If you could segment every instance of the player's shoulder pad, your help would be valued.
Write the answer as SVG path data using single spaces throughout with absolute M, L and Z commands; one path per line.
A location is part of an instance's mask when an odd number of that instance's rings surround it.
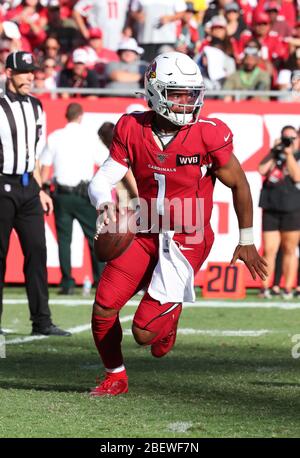
M 227 127 L 227 126 L 224 122 L 217 118 L 207 118 L 201 117 L 198 122 L 204 134 L 207 132 L 210 135 L 214 135 L 221 129 L 223 129 Z
M 131 112 L 133 113 L 126 114 L 126 113 L 121 116 L 116 125 L 117 126 L 122 126 L 122 127 L 136 123 L 137 117 L 144 114 L 144 112 Z
M 127 114 L 123 114 L 117 123 L 115 127 L 115 133 L 119 133 L 117 134 L 124 133 L 128 133 L 131 131 L 136 131 L 137 125 L 142 125 L 148 112 L 134 112 Z
M 128 114 L 123 114 L 119 119 L 116 124 L 114 128 L 114 134 L 121 134 L 125 129 L 127 130 L 131 120 L 130 119 Z
M 201 127 L 201 131 L 202 137 L 204 143 L 207 147 L 207 152 L 212 152 L 218 149 L 231 142 L 233 135 L 229 127 L 224 122 L 217 118 L 200 118 L 199 123 Z

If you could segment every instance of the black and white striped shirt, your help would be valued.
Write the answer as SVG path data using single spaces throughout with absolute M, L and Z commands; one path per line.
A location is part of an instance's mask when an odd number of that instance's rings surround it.
M 41 142 L 43 137 L 44 121 L 42 106 L 39 100 L 32 96 L 23 96 L 7 90 L 5 95 L 0 100 L 0 173 L 12 175 L 21 175 L 25 172 L 32 172 L 35 167 L 35 163 L 37 155 L 42 148 Z

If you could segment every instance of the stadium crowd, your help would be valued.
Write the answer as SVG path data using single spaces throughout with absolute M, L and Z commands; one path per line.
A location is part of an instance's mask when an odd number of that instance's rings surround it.
M 289 90 L 300 77 L 300 2 L 296 0 L 211 0 L 197 0 L 191 1 L 174 0 L 1 0 L 0 9 L 0 85 L 5 85 L 5 62 L 9 53 L 18 50 L 33 52 L 40 67 L 35 76 L 35 86 L 47 97 L 53 88 L 111 88 L 131 91 L 142 87 L 143 76 L 146 66 L 158 53 L 169 50 L 175 50 L 186 53 L 197 62 L 204 77 L 207 89 L 266 90 L 270 89 Z M 67 90 L 61 97 L 69 97 Z M 229 95 L 224 100 L 231 100 Z M 290 100 L 292 96 L 284 99 Z

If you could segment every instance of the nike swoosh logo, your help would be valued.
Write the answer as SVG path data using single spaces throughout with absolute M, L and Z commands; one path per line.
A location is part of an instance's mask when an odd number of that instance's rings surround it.
M 228 138 L 229 140 L 230 134 L 230 133 L 225 137 L 224 135 L 224 141 L 227 142 Z

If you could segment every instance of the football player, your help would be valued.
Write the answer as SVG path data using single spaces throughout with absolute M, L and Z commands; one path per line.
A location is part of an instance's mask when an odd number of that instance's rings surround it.
M 177 326 L 184 300 L 193 300 L 193 274 L 198 271 L 210 252 L 215 237 L 210 225 L 213 191 L 216 178 L 231 188 L 240 230 L 240 239 L 233 255 L 232 264 L 239 258 L 246 264 L 254 279 L 258 276 L 264 278 L 266 274 L 266 263 L 259 255 L 253 243 L 252 201 L 249 186 L 244 173 L 233 152 L 232 133 L 226 124 L 217 119 L 200 117 L 205 89 L 200 71 L 195 62 L 185 54 L 173 52 L 158 55 L 149 66 L 145 76 L 145 91 L 150 111 L 123 115 L 116 126 L 108 160 L 96 174 L 89 188 L 91 201 L 101 213 L 102 223 L 107 224 L 109 220 L 115 218 L 111 195 L 111 186 L 121 180 L 131 166 L 137 184 L 140 203 L 144 202 L 149 210 L 149 228 L 138 233 L 129 249 L 106 265 L 97 289 L 92 318 L 92 329 L 95 343 L 106 370 L 105 379 L 90 392 L 93 396 L 116 395 L 128 392 L 128 380 L 121 350 L 122 331 L 119 319 L 119 311 L 134 294 L 142 288 L 146 290 L 133 319 L 132 331 L 137 344 L 150 346 L 153 357 L 162 357 L 170 351 L 175 343 Z M 184 212 L 192 214 L 192 223 L 188 228 L 181 216 Z M 178 205 L 172 206 L 175 198 Z

